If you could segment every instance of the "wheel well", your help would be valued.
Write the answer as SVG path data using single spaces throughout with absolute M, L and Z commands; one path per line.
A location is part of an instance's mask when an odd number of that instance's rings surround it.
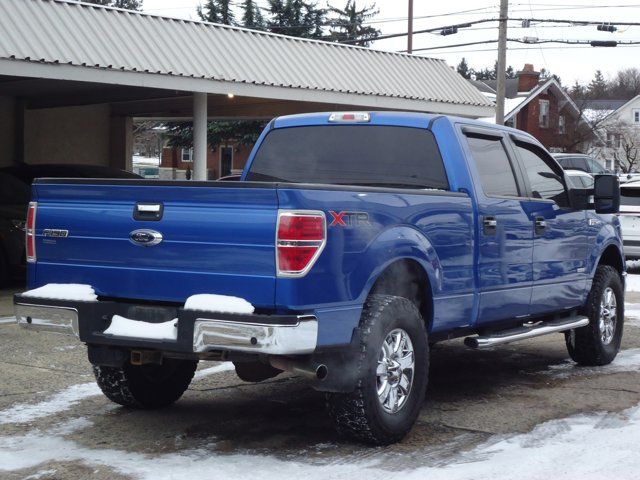
M 619 251 L 614 245 L 609 245 L 605 250 L 599 260 L 599 265 L 608 265 L 614 267 L 621 275 L 624 270 L 623 260 Z
M 382 273 L 378 278 L 372 288 L 369 294 L 384 294 L 398 296 L 406 298 L 412 301 L 418 308 L 428 327 L 431 327 L 433 308 L 431 294 L 431 287 L 427 274 L 421 265 L 416 261 L 409 259 L 403 259 L 390 264 Z

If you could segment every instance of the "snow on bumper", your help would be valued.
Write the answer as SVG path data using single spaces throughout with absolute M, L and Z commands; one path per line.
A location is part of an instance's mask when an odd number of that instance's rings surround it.
M 17 294 L 14 298 L 16 318 L 21 326 L 34 330 L 54 331 L 59 333 L 74 334 L 87 344 L 137 349 L 146 349 L 190 353 L 202 353 L 210 351 L 235 351 L 260 354 L 279 355 L 298 355 L 314 353 L 317 343 L 318 323 L 314 315 L 270 315 L 205 311 L 168 306 L 144 305 L 111 301 L 90 301 L 35 297 Z M 154 335 L 160 323 L 177 322 L 177 335 Z M 135 329 L 129 329 L 123 334 L 122 325 L 111 329 L 114 316 L 135 322 Z M 149 324 L 148 329 L 143 328 L 145 323 Z

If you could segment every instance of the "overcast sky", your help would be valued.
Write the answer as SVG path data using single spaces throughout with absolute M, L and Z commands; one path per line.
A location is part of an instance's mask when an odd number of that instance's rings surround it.
M 578 80 L 583 83 L 590 81 L 596 69 L 601 69 L 606 77 L 613 76 L 619 68 L 640 67 L 640 45 L 605 48 L 551 44 L 539 45 L 527 45 L 512 43 L 509 47 L 507 63 L 519 71 L 525 63 L 533 63 L 536 69 L 544 68 L 560 76 L 564 84 L 569 85 Z M 640 0 L 512 0 L 510 4 L 510 18 L 530 18 L 582 20 L 613 23 L 617 21 L 640 22 Z M 452 0 L 446 1 L 414 0 L 414 30 L 426 29 L 477 20 L 497 18 L 499 0 Z M 536 37 L 541 39 L 640 41 L 640 27 L 620 27 L 616 33 L 598 32 L 596 26 L 562 26 L 547 23 L 525 28 L 516 22 L 511 22 L 509 33 L 510 38 Z M 458 34 L 444 37 L 439 34 L 426 33 L 414 36 L 414 49 L 442 46 L 497 39 L 497 23 L 485 23 L 466 29 L 461 29 Z M 466 57 L 469 64 L 476 68 L 492 67 L 496 59 L 496 44 L 481 45 L 420 52 L 415 53 L 445 59 L 450 65 L 457 65 L 462 57 Z M 380 11 L 375 25 L 385 34 L 407 32 L 407 0 L 378 0 L 376 4 Z M 196 19 L 196 7 L 202 0 L 144 0 L 145 12 L 169 16 Z M 406 37 L 377 41 L 373 48 L 391 51 L 400 51 L 406 48 Z M 329 0 L 329 4 L 342 7 L 347 0 Z M 317 3 L 322 6 L 327 4 L 327 0 L 321 0 Z M 259 0 L 258 4 L 266 5 L 266 0 Z M 361 0 L 357 0 L 357 5 L 366 4 Z

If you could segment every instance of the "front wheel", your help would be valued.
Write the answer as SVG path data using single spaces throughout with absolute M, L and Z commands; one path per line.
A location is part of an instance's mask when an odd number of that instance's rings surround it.
M 339 433 L 374 445 L 385 445 L 399 441 L 408 433 L 417 418 L 424 399 L 428 376 L 429 346 L 424 321 L 415 305 L 406 298 L 387 295 L 372 295 L 365 304 L 361 322 L 361 340 L 359 364 L 350 367 L 358 369 L 358 379 L 355 391 L 351 393 L 332 393 L 327 395 L 328 412 L 335 422 Z
M 591 290 L 588 297 L 586 308 L 586 313 L 590 321 L 588 325 L 565 333 L 565 339 L 568 351 L 572 359 L 580 365 L 591 366 L 607 365 L 613 361 L 619 351 L 623 332 L 624 316 L 624 289 L 619 273 L 613 267 L 606 265 L 597 266 Z
M 126 363 L 122 368 L 94 365 L 93 368 L 96 380 L 104 395 L 112 401 L 124 406 L 143 409 L 150 409 L 164 407 L 177 401 L 187 389 L 194 375 L 198 362 L 196 361 L 164 358 L 162 364 L 133 365 Z

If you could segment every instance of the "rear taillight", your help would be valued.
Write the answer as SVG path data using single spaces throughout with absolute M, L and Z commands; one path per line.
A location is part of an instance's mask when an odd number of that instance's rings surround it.
M 26 258 L 27 262 L 32 263 L 36 262 L 35 234 L 35 227 L 37 206 L 37 202 L 30 202 L 28 208 L 26 226 L 25 230 L 26 234 Z
M 278 216 L 276 247 L 277 270 L 278 276 L 300 277 L 306 274 L 318 258 L 326 243 L 326 219 L 323 212 L 315 211 L 279 211 Z

